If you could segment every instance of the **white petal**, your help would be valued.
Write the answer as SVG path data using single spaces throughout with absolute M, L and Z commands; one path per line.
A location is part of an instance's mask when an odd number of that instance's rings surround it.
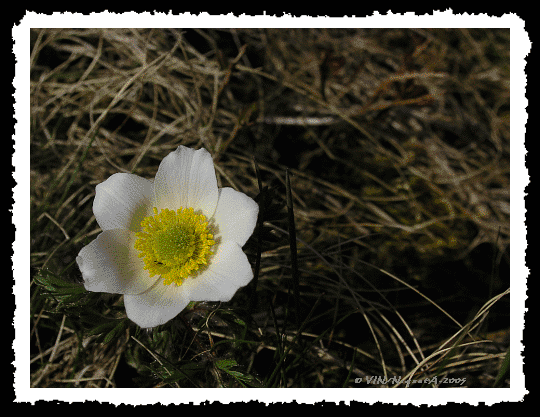
M 216 254 L 211 258 L 211 263 L 206 271 L 195 277 L 187 280 L 182 285 L 188 294 L 187 297 L 192 301 L 229 301 L 240 287 L 247 285 L 253 277 L 252 269 L 247 257 L 238 244 L 232 241 L 225 241 L 219 244 Z
M 154 203 L 158 209 L 168 208 L 172 210 L 176 210 L 181 207 L 192 207 L 196 211 L 201 210 L 204 215 L 209 218 L 214 214 L 218 198 L 218 187 L 212 157 L 205 149 L 195 150 L 181 146 L 176 150 L 165 157 L 160 165 L 154 181 Z
M 164 285 L 162 279 L 158 279 L 154 286 L 142 294 L 134 295 L 125 295 L 124 300 L 127 316 L 134 322 L 141 327 L 148 328 L 154 327 L 165 323 L 180 313 L 188 304 L 189 300 L 186 296 L 184 286 L 168 285 Z
M 223 241 L 227 240 L 231 240 L 237 243 L 242 247 L 253 233 L 257 220 L 259 208 L 256 202 L 251 198 L 246 195 L 231 188 L 226 187 L 219 190 L 219 198 L 218 203 L 214 217 L 218 230 L 217 234 Z
M 93 205 L 93 210 L 97 221 L 102 230 L 121 229 L 127 229 L 135 232 L 140 230 L 140 224 L 143 218 L 152 214 L 152 208 L 151 204 L 153 195 L 153 186 L 151 181 L 137 176 L 133 174 L 123 173 L 117 173 L 108 178 L 107 180 L 97 185 L 96 190 L 96 194 Z
M 143 269 L 144 263 L 142 259 L 137 256 L 137 252 L 133 245 L 136 239 L 135 233 L 121 229 L 107 230 L 102 233 L 92 242 L 81 250 L 77 256 L 76 261 L 83 275 L 85 288 L 90 291 L 125 294 L 137 294 L 147 290 L 155 283 L 157 277 L 150 277 L 147 271 Z

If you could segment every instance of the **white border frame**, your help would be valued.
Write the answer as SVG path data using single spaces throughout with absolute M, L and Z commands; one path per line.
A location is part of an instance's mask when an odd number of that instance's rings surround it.
M 509 401 L 521 401 L 527 393 L 523 370 L 523 338 L 526 286 L 529 271 L 525 264 L 526 237 L 524 191 L 530 179 L 525 164 L 525 126 L 527 121 L 525 89 L 526 84 L 525 59 L 530 52 L 531 44 L 522 19 L 512 14 L 499 17 L 464 15 L 454 15 L 450 10 L 442 12 L 435 11 L 432 15 L 417 16 L 413 13 L 380 15 L 376 11 L 373 16 L 361 18 L 294 17 L 287 15 L 279 18 L 264 14 L 259 16 L 233 15 L 214 16 L 204 13 L 198 15 L 182 14 L 138 13 L 112 14 L 106 12 L 89 15 L 62 13 L 45 15 L 29 12 L 13 27 L 14 49 L 16 59 L 14 85 L 15 89 L 15 151 L 13 159 L 16 184 L 14 191 L 13 221 L 16 227 L 13 262 L 16 308 L 14 316 L 15 338 L 13 346 L 15 354 L 15 401 L 32 403 L 41 400 L 72 403 L 93 400 L 114 404 L 199 404 L 203 402 L 238 403 L 253 400 L 265 403 L 292 402 L 314 404 L 322 401 L 347 404 L 351 402 L 436 405 L 451 402 L 475 404 L 491 404 Z M 511 201 L 511 226 L 512 234 L 511 265 L 511 388 L 475 389 L 452 388 L 426 391 L 417 389 L 413 390 L 349 389 L 195 389 L 185 389 L 180 393 L 174 389 L 159 390 L 138 388 L 135 393 L 130 389 L 79 389 L 29 388 L 30 375 L 29 302 L 29 270 L 30 236 L 29 223 L 30 145 L 29 111 L 30 107 L 29 68 L 30 29 L 34 27 L 196 27 L 200 28 L 223 27 L 475 27 L 510 28 L 511 32 Z

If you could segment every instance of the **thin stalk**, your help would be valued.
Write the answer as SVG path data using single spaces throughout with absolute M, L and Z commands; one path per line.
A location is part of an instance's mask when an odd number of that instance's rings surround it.
M 293 285 L 293 293 L 295 314 L 296 326 L 298 328 L 300 324 L 299 303 L 299 285 L 298 268 L 297 257 L 296 234 L 293 203 L 290 181 L 289 171 L 287 168 L 286 173 L 286 191 L 288 215 L 289 243 L 290 244 L 292 277 Z

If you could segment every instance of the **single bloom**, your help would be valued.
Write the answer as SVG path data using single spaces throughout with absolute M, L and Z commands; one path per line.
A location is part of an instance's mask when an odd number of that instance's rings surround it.
M 133 174 L 117 173 L 97 185 L 93 209 L 98 224 L 103 231 L 96 239 L 81 250 L 76 259 L 83 276 L 85 288 L 90 291 L 123 294 L 127 316 L 141 327 L 150 328 L 167 322 L 183 310 L 190 301 L 229 301 L 239 288 L 248 284 L 253 277 L 252 268 L 242 248 L 254 231 L 258 214 L 258 206 L 252 198 L 229 187 L 218 188 L 212 156 L 204 149 L 196 150 L 181 146 L 162 160 L 153 182 Z

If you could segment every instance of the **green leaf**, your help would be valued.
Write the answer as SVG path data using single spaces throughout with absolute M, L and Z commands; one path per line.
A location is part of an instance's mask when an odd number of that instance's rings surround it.
M 230 368 L 237 365 L 237 362 L 233 359 L 224 359 L 216 362 L 216 366 L 220 369 L 227 372 L 231 369 Z
M 45 269 L 41 269 L 34 277 L 34 282 L 40 287 L 42 295 L 51 301 L 56 304 L 54 311 L 59 312 L 75 307 L 79 307 L 85 303 L 88 293 L 82 284 L 68 281 L 57 276 L 49 270 Z
M 261 387 L 262 383 L 253 376 L 249 374 L 244 374 L 241 372 L 230 369 L 238 365 L 235 359 L 224 359 L 216 362 L 216 366 L 223 371 L 233 378 L 245 388 L 247 384 L 252 387 Z
M 502 363 L 495 381 L 493 387 L 501 387 L 503 384 L 506 378 L 509 373 L 510 367 L 510 350 L 509 348 Z
M 127 320 L 122 320 L 111 330 L 110 330 L 104 338 L 103 341 L 104 344 L 107 344 L 114 339 L 118 338 L 123 332 L 127 326 Z

